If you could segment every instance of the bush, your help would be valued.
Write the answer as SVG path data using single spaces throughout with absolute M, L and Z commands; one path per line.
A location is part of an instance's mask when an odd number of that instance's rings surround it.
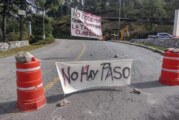
M 19 41 L 19 32 L 10 32 L 7 36 L 7 40 L 10 41 Z M 30 38 L 29 34 L 26 32 L 24 32 L 23 37 L 22 39 L 25 40 L 29 40 Z
M 158 34 L 154 31 L 150 31 L 148 32 L 136 32 L 129 36 L 131 37 L 127 38 L 130 40 L 131 39 L 143 39 L 148 38 L 148 35 L 153 35 Z
M 19 33 L 17 32 L 10 32 L 7 36 L 7 40 L 10 41 L 15 41 L 19 40 Z
M 70 16 L 65 16 L 60 19 L 56 20 L 55 21 L 53 25 L 54 31 L 53 30 L 53 35 L 57 38 L 71 38 L 70 27 Z
M 7 32 L 6 30 L 7 33 L 14 32 L 19 32 L 19 21 L 11 19 L 9 21 L 8 19 L 6 26 L 7 24 Z M 25 24 L 23 27 L 25 28 Z
M 36 45 L 49 44 L 53 42 L 55 41 L 53 40 L 55 40 L 53 36 L 50 36 L 48 37 L 44 40 L 40 40 L 37 42 L 32 44 Z
M 43 40 L 43 26 L 42 28 L 43 24 L 43 16 L 35 16 L 34 18 L 33 16 L 32 27 L 32 32 L 33 36 L 31 36 L 30 44 L 31 43 L 33 43 Z M 52 33 L 53 30 L 52 25 L 53 19 L 46 16 L 45 19 L 45 34 L 47 39 L 45 40 L 52 39 L 52 38 L 55 39 L 53 38 Z

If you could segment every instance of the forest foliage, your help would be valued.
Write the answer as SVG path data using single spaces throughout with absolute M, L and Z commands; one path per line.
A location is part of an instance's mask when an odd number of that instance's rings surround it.
M 19 9 L 25 10 L 27 15 L 23 17 L 23 27 L 24 39 L 31 39 L 32 42 L 37 42 L 43 39 L 43 28 L 42 30 L 43 22 L 43 10 L 45 10 L 46 17 L 44 19 L 46 25 L 45 28 L 47 39 L 53 39 L 53 36 L 65 38 L 70 36 L 70 8 L 73 7 L 97 15 L 101 16 L 103 18 L 118 19 L 120 10 L 120 18 L 130 20 L 141 20 L 149 22 L 142 25 L 146 30 L 156 31 L 159 29 L 155 29 L 155 26 L 160 26 L 160 24 L 168 27 L 168 23 L 173 24 L 174 18 L 174 11 L 179 8 L 179 0 L 6 0 L 0 0 L 0 14 L 2 17 L 0 17 L 0 40 L 2 40 L 2 34 L 4 30 L 3 28 L 3 15 L 7 16 L 6 17 L 6 36 L 8 41 L 15 40 L 19 40 L 19 24 L 20 16 L 17 14 Z M 29 37 L 29 28 L 28 30 L 29 21 L 33 22 L 32 23 L 32 31 L 33 35 Z M 108 22 L 102 22 L 108 24 L 114 22 L 109 20 Z M 104 31 L 108 31 L 109 28 L 104 27 Z M 165 30 L 167 28 L 160 28 L 161 30 Z M 120 4 L 121 1 L 121 9 L 119 8 Z M 133 26 L 137 26 L 136 25 L 129 23 Z M 158 21 L 156 25 L 155 21 Z M 125 23 L 125 21 L 121 24 Z M 150 26 L 146 25 L 150 24 Z

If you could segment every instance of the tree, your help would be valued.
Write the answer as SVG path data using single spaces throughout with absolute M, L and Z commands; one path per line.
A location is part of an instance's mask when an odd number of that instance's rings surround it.
M 166 17 L 166 12 L 164 8 L 165 6 L 165 1 L 163 0 L 144 0 L 143 5 L 143 7 L 141 13 L 142 17 L 146 19 L 149 19 L 151 24 L 151 28 L 153 27 L 153 23 L 156 18 L 158 20 Z
M 45 4 L 44 4 L 46 11 L 47 15 L 50 17 L 58 17 L 61 13 L 61 9 L 60 9 L 62 5 L 65 1 L 66 0 L 46 0 Z
M 37 42 L 41 40 L 43 40 L 43 32 L 42 28 L 43 24 L 42 20 L 42 16 L 33 16 L 32 25 L 33 26 L 32 29 L 32 34 L 33 34 L 32 38 L 31 43 Z M 51 38 L 53 39 L 52 32 L 53 30 L 52 25 L 53 19 L 49 17 L 46 16 L 44 20 L 45 24 L 45 31 L 46 39 L 47 41 L 50 37 Z
M 26 15 L 27 17 L 29 13 L 30 14 L 32 13 L 28 6 L 32 5 L 25 0 L 0 0 L 0 14 L 2 17 L 2 24 L 3 42 L 7 41 L 6 38 L 7 34 L 6 36 L 7 32 L 6 34 L 6 26 L 7 26 L 6 24 L 7 18 L 13 18 L 20 19 L 20 24 L 21 22 L 20 27 L 21 30 L 20 35 L 20 39 L 22 39 L 23 31 L 22 33 L 23 29 L 23 25 L 24 19 L 23 21 L 23 16 L 19 15 L 18 12 L 19 9 L 22 10 L 26 11 L 27 15 Z
M 142 9 L 141 14 L 144 18 L 155 19 L 160 19 L 165 18 L 166 12 L 164 8 L 165 6 L 165 1 L 163 0 L 144 0 L 143 4 L 143 8 Z
M 174 14 L 175 10 L 179 9 L 179 1 L 177 0 L 166 0 L 166 4 L 165 8 L 167 12 L 167 18 L 171 20 L 174 19 Z

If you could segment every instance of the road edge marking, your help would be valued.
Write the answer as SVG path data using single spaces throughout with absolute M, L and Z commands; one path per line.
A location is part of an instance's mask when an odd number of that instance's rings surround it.
M 80 59 L 86 50 L 86 46 L 83 41 L 79 41 L 81 42 L 83 47 L 82 48 L 79 54 L 75 59 L 76 61 L 79 60 L 80 60 Z
M 52 88 L 58 81 L 59 81 L 61 80 L 57 77 L 55 78 L 51 81 L 48 83 L 47 84 L 44 88 L 45 92 L 46 92 Z M 86 46 L 83 41 L 79 41 L 81 42 L 83 47 L 82 48 L 80 51 L 80 52 L 76 58 L 75 57 L 76 62 L 78 60 L 80 60 L 80 59 L 86 50 Z
M 57 77 L 55 78 L 44 87 L 45 92 L 46 92 L 52 88 L 59 80 L 59 78 Z
M 59 77 L 54 78 L 53 80 L 47 83 L 47 85 L 45 85 L 44 90 L 45 90 L 45 92 L 48 92 L 48 90 L 50 90 L 59 81 L 60 81 Z M 84 54 L 84 52 L 86 51 L 86 46 L 83 41 L 80 41 L 82 44 L 83 45 L 82 49 L 80 51 L 79 55 L 75 58 L 75 60 L 80 60 L 81 57 L 82 57 L 83 54 Z M 17 108 L 13 112 L 15 112 L 15 113 L 11 113 L 12 114 L 11 119 L 14 118 L 17 116 L 17 113 L 19 114 L 21 114 L 21 113 L 19 113 L 19 110 Z M 18 112 L 16 113 L 16 112 Z

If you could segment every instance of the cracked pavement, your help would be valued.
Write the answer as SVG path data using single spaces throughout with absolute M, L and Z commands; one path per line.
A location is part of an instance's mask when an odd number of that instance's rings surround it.
M 134 59 L 132 67 L 132 77 L 130 86 L 118 87 L 113 87 L 107 88 L 105 87 L 82 91 L 77 93 L 65 96 L 71 102 L 63 107 L 57 107 L 56 104 L 64 98 L 60 83 L 58 82 L 46 92 L 47 101 L 47 105 L 38 111 L 30 112 L 19 112 L 16 107 L 16 88 L 15 65 L 14 56 L 0 59 L 0 92 L 1 90 L 0 99 L 0 119 L 3 120 L 69 120 L 162 120 L 179 120 L 179 88 L 176 86 L 166 86 L 159 83 L 159 79 L 162 61 L 162 56 L 149 50 L 135 46 L 119 43 L 100 41 L 61 40 L 57 39 L 55 43 L 49 45 L 31 52 L 34 55 L 41 60 L 42 66 L 44 87 L 55 78 L 58 76 L 55 66 L 55 62 L 81 60 L 128 59 Z M 136 94 L 132 92 L 134 87 L 141 90 L 141 94 Z M 84 53 L 80 55 L 82 48 L 85 48 Z M 115 55 L 119 58 L 114 58 Z

